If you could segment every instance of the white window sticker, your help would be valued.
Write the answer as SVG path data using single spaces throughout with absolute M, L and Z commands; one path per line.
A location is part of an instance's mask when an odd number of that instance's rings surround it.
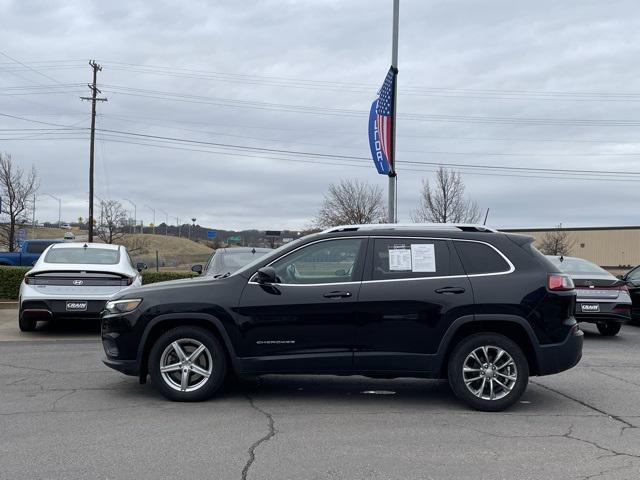
M 436 261 L 435 257 L 434 244 L 411 244 L 411 270 L 414 272 L 436 272 Z
M 411 271 L 412 267 L 411 258 L 411 251 L 409 248 L 405 248 L 405 246 L 393 246 L 389 248 L 389 271 Z

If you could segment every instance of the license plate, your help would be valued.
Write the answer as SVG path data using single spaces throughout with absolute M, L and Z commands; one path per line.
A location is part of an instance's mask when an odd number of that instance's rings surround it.
M 581 311 L 584 313 L 595 313 L 600 312 L 600 308 L 599 304 L 587 304 L 583 303 L 582 305 L 581 303 Z
M 86 301 L 67 301 L 66 304 L 66 310 L 69 311 L 86 311 L 88 302 Z

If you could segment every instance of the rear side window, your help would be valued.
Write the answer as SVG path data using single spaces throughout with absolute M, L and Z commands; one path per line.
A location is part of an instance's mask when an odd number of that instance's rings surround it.
M 51 244 L 43 242 L 38 242 L 40 243 L 29 243 L 27 244 L 26 253 L 29 253 L 40 254 Z
M 488 245 L 483 243 L 463 241 L 455 241 L 454 243 L 462 261 L 465 270 L 468 275 L 477 274 L 483 274 L 507 272 L 510 270 L 510 266 L 504 258 L 494 249 Z
M 434 277 L 451 275 L 451 263 L 449 247 L 447 241 L 441 240 L 402 238 L 390 238 L 386 239 L 377 238 L 374 244 L 372 280 L 383 280 Z

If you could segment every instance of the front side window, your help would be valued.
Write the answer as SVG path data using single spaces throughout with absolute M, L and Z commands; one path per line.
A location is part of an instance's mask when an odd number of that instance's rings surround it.
M 627 275 L 627 280 L 636 282 L 640 282 L 640 268 L 637 268 L 633 270 Z
M 334 283 L 356 281 L 355 275 L 363 240 L 359 239 L 336 239 L 312 244 L 294 252 L 275 262 L 271 265 L 275 269 L 279 284 L 301 284 Z
M 499 273 L 509 272 L 511 268 L 507 261 L 493 248 L 486 244 L 482 243 L 466 241 L 454 241 L 455 245 L 463 264 L 464 269 L 468 275 Z
M 84 264 L 113 265 L 118 264 L 120 259 L 119 249 L 91 248 L 77 247 L 79 248 L 54 248 L 48 251 L 44 260 L 47 263 L 63 264 L 67 263 L 74 264 Z
M 450 253 L 447 241 L 439 240 L 402 238 L 380 238 L 375 240 L 374 247 L 372 280 L 384 280 L 434 277 L 451 275 Z

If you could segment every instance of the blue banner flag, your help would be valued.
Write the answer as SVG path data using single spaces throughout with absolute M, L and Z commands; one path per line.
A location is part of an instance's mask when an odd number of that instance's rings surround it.
M 368 130 L 369 136 L 369 143 L 372 157 L 379 174 L 389 175 L 394 173 L 394 160 L 392 157 L 392 139 L 394 112 L 394 93 L 397 69 L 392 66 L 388 72 L 382 87 L 378 93 L 378 98 L 372 103 L 369 118 Z

